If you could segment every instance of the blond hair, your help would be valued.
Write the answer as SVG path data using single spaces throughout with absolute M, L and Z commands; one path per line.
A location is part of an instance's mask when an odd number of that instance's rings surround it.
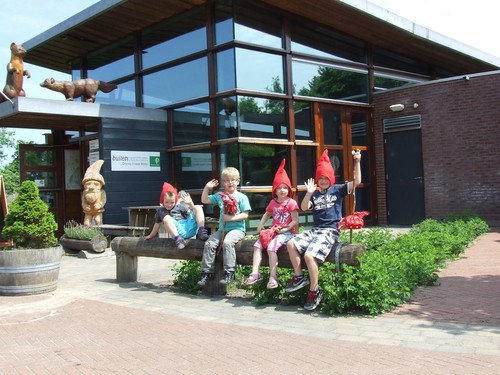
M 240 179 L 240 175 L 239 170 L 233 167 L 226 167 L 226 168 L 222 170 L 221 175 L 222 180 L 229 179 Z

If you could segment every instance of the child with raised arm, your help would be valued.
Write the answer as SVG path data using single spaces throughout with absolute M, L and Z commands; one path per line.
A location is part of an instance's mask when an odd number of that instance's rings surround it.
M 323 263 L 339 237 L 338 224 L 342 217 L 342 208 L 343 198 L 354 190 L 361 182 L 360 160 L 361 156 L 360 150 L 353 151 L 354 165 L 354 181 L 339 184 L 335 184 L 335 174 L 328 155 L 328 150 L 325 150 L 319 160 L 316 172 L 317 185 L 312 177 L 305 183 L 307 191 L 301 203 L 301 210 L 307 210 L 312 209 L 313 215 L 314 227 L 297 235 L 287 243 L 287 248 L 294 271 L 294 276 L 289 282 L 285 292 L 293 292 L 310 285 L 304 309 L 313 310 L 321 303 L 322 295 L 318 284 L 319 272 L 318 263 Z M 301 255 L 303 255 L 309 274 L 309 280 L 302 274 Z
M 196 235 L 199 240 L 206 241 L 208 238 L 208 233 L 204 225 L 205 218 L 202 206 L 194 204 L 190 195 L 183 191 L 178 194 L 176 189 L 170 184 L 165 182 L 160 197 L 160 207 L 157 208 L 155 216 L 155 223 L 149 235 L 145 237 L 146 241 L 157 235 L 162 223 L 166 231 L 174 240 L 178 249 L 183 249 L 185 246 L 185 239 L 190 238 Z
M 215 258 L 217 249 L 221 242 L 223 261 L 224 273 L 223 277 L 220 281 L 221 284 L 227 284 L 234 278 L 234 274 L 236 267 L 236 258 L 235 245 L 244 238 L 246 230 L 246 220 L 251 207 L 247 196 L 237 190 L 240 179 L 239 171 L 233 167 L 227 167 L 222 171 L 221 175 L 223 187 L 223 192 L 213 194 L 213 189 L 220 185 L 218 180 L 214 179 L 208 182 L 204 188 L 201 199 L 202 203 L 216 205 L 220 207 L 219 229 L 209 237 L 204 247 L 202 258 L 202 275 L 197 285 L 204 286 L 209 278 L 212 278 L 215 270 Z
M 274 179 L 272 187 L 273 198 L 269 203 L 258 225 L 257 232 L 261 232 L 269 218 L 272 218 L 271 228 L 275 229 L 276 233 L 275 237 L 268 243 L 267 250 L 269 261 L 270 277 L 267 286 L 268 289 L 273 289 L 279 286 L 276 273 L 278 264 L 278 250 L 290 240 L 295 232 L 295 228 L 299 222 L 299 217 L 298 213 L 299 207 L 297 202 L 292 198 L 293 192 L 289 178 L 284 167 L 287 160 L 283 159 Z M 259 270 L 262 259 L 262 251 L 266 250 L 259 239 L 254 245 L 252 272 L 244 282 L 244 285 L 249 286 L 261 281 L 262 277 Z

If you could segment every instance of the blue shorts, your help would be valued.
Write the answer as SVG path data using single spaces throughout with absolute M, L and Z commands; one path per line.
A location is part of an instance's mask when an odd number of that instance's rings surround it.
M 196 236 L 198 229 L 198 225 L 195 218 L 194 213 L 191 209 L 190 216 L 186 219 L 180 220 L 174 220 L 175 225 L 179 235 L 186 239 L 192 238 L 192 237 Z
M 324 262 L 326 258 L 339 238 L 339 233 L 336 229 L 330 228 L 317 228 L 315 227 L 298 234 L 293 239 L 295 243 L 297 251 L 301 254 L 307 253 L 311 255 L 319 261 Z

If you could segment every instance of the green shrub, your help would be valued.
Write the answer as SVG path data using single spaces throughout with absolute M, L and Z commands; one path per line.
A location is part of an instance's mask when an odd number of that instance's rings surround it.
M 397 235 L 385 228 L 366 228 L 352 233 L 352 242 L 363 244 L 367 250 L 359 258 L 359 266 L 341 265 L 341 272 L 337 272 L 335 265 L 327 262 L 321 267 L 319 275 L 319 286 L 323 293 L 323 299 L 319 309 L 327 315 L 343 313 L 356 313 L 376 315 L 394 308 L 408 300 L 417 286 L 432 285 L 438 280 L 438 270 L 446 265 L 447 260 L 456 258 L 480 235 L 488 231 L 488 223 L 469 213 L 455 215 L 446 220 L 440 221 L 432 219 L 427 219 L 411 228 L 410 232 Z M 287 282 L 293 275 L 293 269 L 278 268 L 277 274 L 281 287 L 273 290 L 268 290 L 266 286 L 269 275 L 269 267 L 261 267 L 261 273 L 264 280 L 246 288 L 255 295 L 253 301 L 256 305 L 269 304 L 289 304 L 304 305 L 306 294 L 304 290 L 288 294 L 283 291 Z M 176 283 L 186 291 L 195 292 L 199 290 L 196 283 L 200 274 L 200 264 L 178 268 Z M 241 285 L 243 281 L 251 272 L 251 265 L 237 268 L 236 283 Z M 341 234 L 341 242 L 349 242 L 350 233 L 346 231 Z
M 2 232 L 3 237 L 12 239 L 16 248 L 43 248 L 57 246 L 57 240 L 54 233 L 57 229 L 57 224 L 52 213 L 48 209 L 48 207 L 39 196 L 39 190 L 36 184 L 32 181 L 26 180 L 21 184 L 17 198 L 11 203 L 8 213 L 5 218 L 5 225 Z

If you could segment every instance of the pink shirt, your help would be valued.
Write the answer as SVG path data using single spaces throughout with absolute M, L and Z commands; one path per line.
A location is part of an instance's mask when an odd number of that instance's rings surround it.
M 290 198 L 280 204 L 276 199 L 272 199 L 269 203 L 266 209 L 267 212 L 271 213 L 272 217 L 272 225 L 276 225 L 282 227 L 286 227 L 292 220 L 291 212 L 299 210 L 299 206 L 295 200 Z M 295 234 L 295 227 L 290 232 Z

